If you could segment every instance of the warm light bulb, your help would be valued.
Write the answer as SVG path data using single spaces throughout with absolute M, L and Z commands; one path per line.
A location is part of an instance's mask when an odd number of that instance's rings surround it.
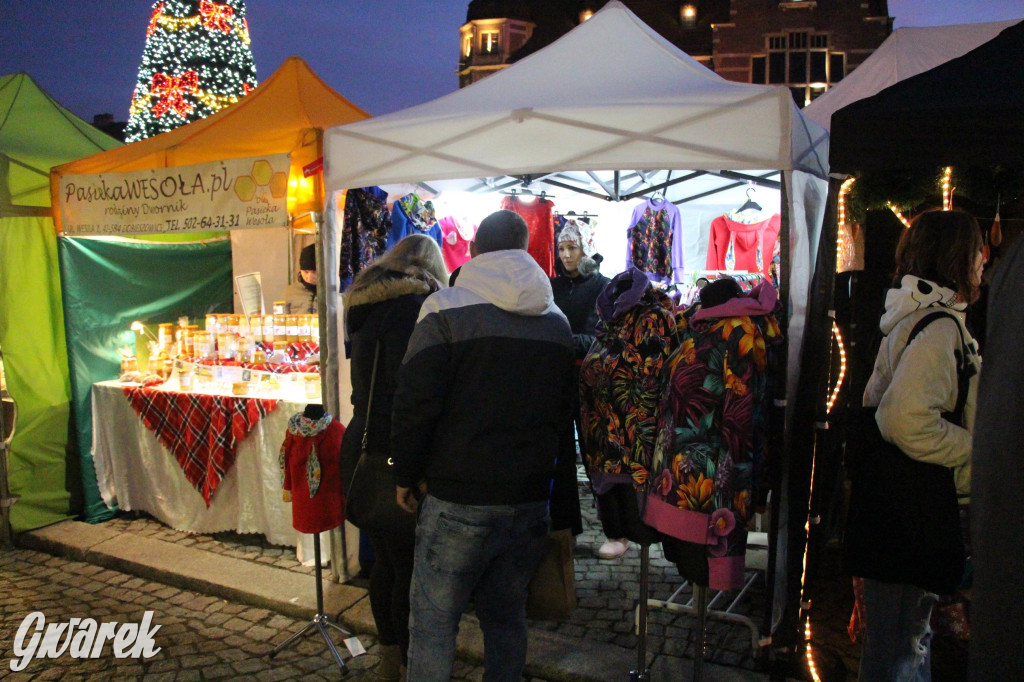
M 592 10 L 587 9 L 580 12 L 579 18 L 581 23 L 582 23 L 590 19 L 594 14 Z

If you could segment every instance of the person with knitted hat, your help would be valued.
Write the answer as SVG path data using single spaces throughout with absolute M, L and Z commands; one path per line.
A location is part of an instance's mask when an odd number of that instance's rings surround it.
M 598 271 L 602 258 L 596 251 L 593 228 L 590 224 L 570 218 L 556 237 L 558 261 L 556 269 L 560 274 L 550 281 L 555 303 L 567 317 L 572 331 L 576 365 L 575 380 L 578 385 L 578 368 L 593 342 L 598 316 L 596 306 L 597 298 L 610 281 Z M 575 461 L 562 463 L 565 468 L 556 475 L 551 502 L 552 529 L 571 527 L 575 535 L 582 532 L 582 523 L 576 479 Z M 603 522 L 606 532 L 619 533 L 610 538 L 598 551 L 599 558 L 610 559 L 622 555 L 629 547 L 629 540 L 619 539 L 625 534 Z M 581 427 L 577 389 L 573 393 L 576 402 L 573 411 L 578 433 Z M 585 458 L 586 454 L 580 439 L 580 455 Z
M 292 314 L 311 314 L 316 312 L 316 295 L 318 276 L 316 264 L 316 251 L 315 244 L 309 244 L 300 251 L 298 278 L 284 289 L 281 297 L 288 305 L 288 312 Z

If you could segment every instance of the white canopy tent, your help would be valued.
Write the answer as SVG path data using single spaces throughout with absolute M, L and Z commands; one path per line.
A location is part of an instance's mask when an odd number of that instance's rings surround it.
M 832 114 L 850 103 L 871 96 L 896 83 L 929 70 L 939 65 L 961 56 L 996 37 L 1000 32 L 1021 20 L 929 27 L 910 27 L 897 29 L 851 74 L 803 109 L 803 115 L 826 129 L 830 129 Z
M 664 40 L 618 1 L 614 1 L 553 44 L 475 84 L 419 106 L 327 130 L 324 139 L 324 180 L 329 202 L 323 245 L 326 258 L 336 258 L 335 245 L 340 228 L 335 193 L 355 187 L 420 183 L 434 190 L 452 188 L 493 191 L 514 185 L 542 182 L 604 194 L 610 201 L 624 199 L 625 182 L 650 190 L 670 180 L 667 172 L 643 169 L 671 169 L 676 181 L 712 175 L 735 182 L 766 182 L 781 171 L 782 209 L 783 295 L 787 296 L 788 328 L 784 458 L 788 459 L 795 391 L 800 379 L 809 303 L 828 188 L 827 132 L 801 115 L 786 88 L 728 82 Z M 780 528 L 802 527 L 806 519 L 779 518 Z M 774 581 L 789 584 L 781 556 Z M 782 483 L 784 499 L 787 488 L 805 488 L 809 482 Z M 787 538 L 783 531 L 776 549 L 785 557 Z M 328 292 L 337 293 L 336 277 Z M 592 185 L 579 184 L 588 176 Z

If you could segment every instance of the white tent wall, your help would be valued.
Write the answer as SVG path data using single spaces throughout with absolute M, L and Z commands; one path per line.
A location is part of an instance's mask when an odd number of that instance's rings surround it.
M 325 275 L 318 278 L 319 291 L 324 298 L 317 303 L 320 320 L 328 326 L 321 330 L 321 338 L 327 341 L 321 347 L 321 370 L 323 377 L 322 405 L 343 424 L 348 425 L 353 417 L 351 374 L 350 364 L 345 352 L 345 339 L 343 333 L 343 312 L 339 287 L 340 227 L 343 221 L 344 194 L 340 192 L 327 195 L 323 215 L 324 225 L 315 236 L 318 244 L 318 272 Z M 359 530 L 346 521 L 341 528 L 332 530 L 331 555 L 331 572 L 336 580 L 342 580 L 359 573 Z
M 806 380 L 816 385 L 825 368 L 805 362 L 805 338 L 809 331 L 832 327 L 819 301 L 810 301 L 818 281 L 819 241 L 828 189 L 828 135 L 821 127 L 801 115 L 786 88 L 733 83 L 721 78 L 665 41 L 616 0 L 611 1 L 591 18 L 548 47 L 471 86 L 416 107 L 327 130 L 324 139 L 324 185 L 332 203 L 347 188 L 415 183 L 442 190 L 453 179 L 482 190 L 529 184 L 536 194 L 551 172 L 564 171 L 651 173 L 627 169 L 689 169 L 724 175 L 738 170 L 753 178 L 757 169 L 783 171 L 782 280 L 788 313 L 783 468 L 772 506 L 785 511 L 774 549 L 772 631 L 782 621 L 788 631 L 773 634 L 773 646 L 779 649 L 796 646 L 795 614 L 806 545 L 805 523 L 814 447 L 803 438 L 793 447 L 795 428 L 813 432 L 815 408 L 795 414 L 797 388 Z M 336 211 L 327 210 L 323 240 L 336 245 L 342 223 Z M 616 274 L 626 259 L 607 259 L 604 274 Z M 331 269 L 332 287 L 337 288 L 337 273 Z M 564 208 L 578 210 L 566 197 Z M 790 464 L 798 477 L 791 481 Z

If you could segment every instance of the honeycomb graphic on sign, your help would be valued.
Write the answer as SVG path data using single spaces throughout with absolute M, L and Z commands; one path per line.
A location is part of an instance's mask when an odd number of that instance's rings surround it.
M 287 189 L 287 182 L 288 174 L 284 172 L 274 172 L 269 161 L 261 159 L 254 161 L 250 174 L 237 177 L 234 184 L 234 190 L 238 199 L 244 202 L 249 202 L 253 200 L 259 187 L 268 187 L 273 198 L 280 198 L 286 195 Z

